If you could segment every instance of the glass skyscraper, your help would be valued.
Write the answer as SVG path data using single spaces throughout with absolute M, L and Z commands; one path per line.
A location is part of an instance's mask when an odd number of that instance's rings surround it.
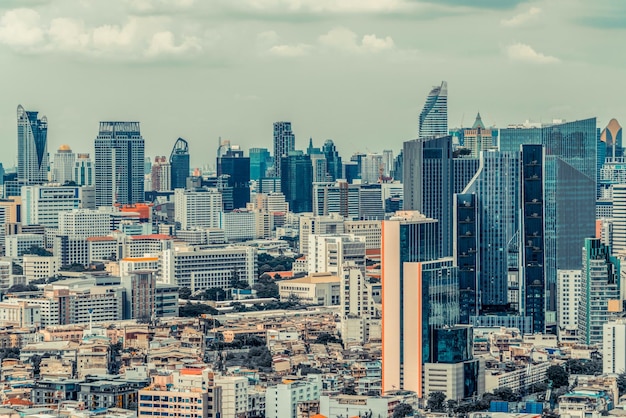
M 170 155 L 171 177 L 171 189 L 174 190 L 178 188 L 186 188 L 186 180 L 190 175 L 190 157 L 188 143 L 184 138 L 178 138 L 175 143 Z
M 447 82 L 443 81 L 440 86 L 433 87 L 427 98 L 424 106 L 419 116 L 419 125 L 418 138 L 436 137 L 448 135 L 447 97 Z
M 252 148 L 249 150 L 250 166 L 250 179 L 253 180 L 258 181 L 262 178 L 266 177 L 266 173 L 268 168 L 268 160 L 270 160 L 270 155 L 269 151 L 265 148 Z
M 342 178 L 342 160 L 337 151 L 332 139 L 327 139 L 324 143 L 322 148 L 322 152 L 325 156 L 327 164 L 327 171 L 331 181 L 333 181 Z
M 285 199 L 289 204 L 289 208 L 295 213 L 312 212 L 313 182 L 313 173 L 311 159 L 309 155 L 305 155 L 302 151 L 291 151 L 288 156 L 285 156 L 280 159 L 281 175 L 281 192 L 285 195 Z
M 49 158 L 47 148 L 47 138 L 48 122 L 45 116 L 39 118 L 37 111 L 26 111 L 22 105 L 18 105 L 17 110 L 17 129 L 18 151 L 17 181 L 35 183 L 48 182 L 48 172 Z
M 273 134 L 274 156 L 274 169 L 276 177 L 281 177 L 281 158 L 288 156 L 290 152 L 295 150 L 295 137 L 292 131 L 291 122 L 281 121 L 273 123 Z
M 123 204 L 132 204 L 144 201 L 144 140 L 140 132 L 139 122 L 130 122 L 109 121 L 100 123 L 99 133 L 95 141 L 95 172 L 96 206 L 111 206 L 116 203 Z
M 245 208 L 250 199 L 250 157 L 244 157 L 244 151 L 240 150 L 238 146 L 232 146 L 225 154 L 217 158 L 217 172 L 218 178 L 222 177 L 226 182 L 228 187 L 232 189 L 232 207 L 224 206 L 224 210 L 231 210 Z

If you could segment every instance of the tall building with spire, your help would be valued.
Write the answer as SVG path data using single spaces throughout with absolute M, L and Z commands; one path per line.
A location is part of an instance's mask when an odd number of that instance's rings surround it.
M 274 162 L 275 177 L 281 177 L 281 158 L 288 156 L 290 152 L 295 150 L 295 137 L 292 131 L 291 122 L 280 121 L 278 122 L 274 122 L 273 127 Z
M 433 87 L 427 98 L 424 106 L 419 116 L 419 128 L 418 137 L 423 138 L 444 136 L 448 134 L 447 98 L 447 81 L 442 81 L 441 85 Z
M 470 150 L 468 157 L 471 158 L 478 158 L 481 151 L 495 149 L 495 145 L 493 142 L 493 135 L 492 130 L 486 128 L 482 120 L 480 113 L 477 113 L 475 121 L 471 128 L 464 129 L 463 132 L 464 143 L 463 147 Z
M 48 181 L 48 167 L 49 159 L 47 147 L 47 138 L 48 122 L 46 116 L 38 117 L 38 112 L 34 111 L 26 111 L 22 105 L 18 105 L 17 110 L 17 122 L 18 158 L 17 177 L 18 181 L 40 183 Z
M 132 204 L 144 201 L 144 140 L 140 132 L 139 122 L 106 121 L 100 123 L 99 133 L 95 141 L 95 170 L 96 206 L 111 206 L 116 203 L 123 204 Z

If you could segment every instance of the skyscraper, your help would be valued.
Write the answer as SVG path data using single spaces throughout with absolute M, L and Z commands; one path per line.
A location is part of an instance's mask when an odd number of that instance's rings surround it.
M 623 157 L 622 134 L 622 128 L 619 123 L 616 119 L 611 119 L 606 127 L 602 131 L 600 136 L 600 140 L 606 147 L 606 151 L 605 156 L 608 158 L 616 158 Z
M 94 186 L 94 167 L 89 154 L 85 153 L 79 153 L 76 160 L 74 165 L 73 180 L 77 185 L 82 186 Z
M 454 175 L 451 136 L 435 138 L 421 138 L 404 142 L 403 154 L 404 164 L 403 178 L 404 182 L 404 209 L 409 210 L 418 210 L 426 216 L 439 220 L 441 235 L 441 253 L 446 256 L 452 256 L 452 204 L 454 181 Z
M 68 145 L 61 145 L 54 157 L 53 165 L 54 165 L 53 177 L 54 181 L 63 184 L 70 181 L 73 181 L 73 172 L 75 160 L 75 155 Z
M 222 177 L 227 186 L 232 189 L 232 207 L 223 206 L 225 210 L 229 210 L 245 208 L 247 203 L 250 202 L 250 157 L 244 157 L 244 151 L 240 149 L 238 145 L 232 145 L 230 149 L 223 155 L 217 158 L 217 173 L 218 177 Z
M 190 175 L 190 158 L 188 142 L 182 138 L 178 138 L 175 143 L 170 155 L 171 177 L 171 189 L 184 188 L 186 187 L 186 180 Z
M 95 141 L 95 172 L 96 206 L 110 206 L 115 203 L 124 204 L 132 204 L 144 201 L 144 140 L 140 132 L 139 122 L 121 122 L 109 121 L 100 123 L 99 133 Z
M 270 155 L 269 151 L 265 148 L 252 148 L 249 150 L 250 164 L 250 179 L 253 180 L 258 181 L 262 178 L 266 177 L 268 166 L 268 160 L 270 159 Z
M 38 112 L 34 111 L 27 111 L 20 105 L 17 106 L 18 156 L 17 180 L 36 183 L 40 183 L 48 181 L 48 162 L 47 139 L 48 122 L 45 116 L 38 118 Z
M 327 139 L 322 147 L 322 151 L 326 158 L 327 164 L 327 171 L 331 181 L 338 180 L 336 179 L 342 178 L 342 162 L 341 158 L 338 153 L 332 139 Z
M 447 99 L 447 82 L 443 80 L 440 86 L 433 87 L 428 96 L 419 117 L 419 126 L 418 137 L 421 138 L 435 137 L 448 135 Z
M 291 122 L 282 121 L 273 123 L 273 134 L 274 156 L 274 169 L 276 177 L 281 177 L 281 158 L 288 156 L 290 152 L 295 150 L 295 137 L 292 131 Z
M 313 177 L 311 160 L 310 156 L 306 155 L 301 151 L 291 151 L 288 156 L 282 157 L 280 161 L 281 181 L 281 190 L 293 213 L 312 212 L 312 198 L 313 194 L 312 175 Z

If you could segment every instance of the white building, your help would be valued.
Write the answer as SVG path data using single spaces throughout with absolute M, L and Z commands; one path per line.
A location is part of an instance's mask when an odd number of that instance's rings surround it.
M 255 213 L 251 211 L 239 210 L 228 212 L 220 212 L 220 227 L 224 232 L 227 242 L 251 240 L 257 238 L 257 230 L 256 225 L 257 217 Z
M 374 397 L 370 396 L 350 395 L 335 395 L 333 396 L 325 395 L 320 396 L 320 414 L 327 417 L 364 417 L 369 416 L 373 418 L 387 418 L 401 401 L 400 397 L 390 396 Z
M 308 375 L 305 380 L 281 384 L 267 388 L 266 397 L 266 418 L 296 418 L 298 403 L 307 401 L 318 400 L 320 397 L 322 386 L 321 376 L 317 375 Z
M 82 207 L 82 188 L 78 186 L 40 185 L 31 185 L 29 186 L 23 186 L 21 192 L 22 204 L 21 208 L 22 220 L 22 225 L 41 225 L 47 228 L 58 228 L 59 220 L 59 212 L 68 211 Z
M 347 234 L 335 235 L 309 235 L 309 249 L 307 257 L 309 273 L 318 273 L 325 272 L 332 273 L 338 276 L 342 276 L 344 264 L 349 263 L 353 264 L 360 268 L 365 272 L 365 260 L 366 250 L 365 238 Z
M 16 234 L 14 235 L 10 235 L 5 238 L 5 256 L 13 258 L 18 258 L 24 255 L 31 247 L 31 246 L 44 247 L 44 236 L 37 234 Z
M 111 214 L 105 211 L 85 209 L 73 209 L 75 210 L 60 212 L 58 215 L 58 234 L 63 235 L 68 235 L 80 237 L 85 237 L 104 236 L 110 233 Z
M 514 392 L 524 391 L 528 389 L 533 385 L 538 383 L 542 383 L 546 381 L 546 373 L 551 364 L 547 361 L 538 363 L 530 363 L 525 367 L 521 367 L 509 372 L 498 369 L 489 369 L 485 371 L 485 392 L 491 392 L 495 389 L 500 388 L 509 388 Z
M 189 190 L 183 189 L 176 189 L 174 194 L 175 208 L 175 220 L 180 223 L 182 229 L 186 229 L 199 227 L 206 228 L 220 228 L 220 214 L 222 210 L 222 194 L 216 189 L 204 189 Z
M 424 363 L 424 396 L 427 397 L 430 393 L 437 392 L 441 392 L 445 394 L 447 399 L 456 400 L 461 400 L 474 394 L 466 394 L 465 369 L 467 365 L 473 366 L 478 362 L 479 368 L 483 369 L 483 364 L 474 359 L 470 361 L 454 363 Z M 485 376 L 482 371 L 478 373 L 478 379 L 476 391 L 476 395 L 485 393 Z
M 341 290 L 341 280 L 338 276 L 327 273 L 315 273 L 306 277 L 295 279 L 281 281 L 278 283 L 280 299 L 282 301 L 287 301 L 291 298 L 297 298 L 301 303 L 314 305 L 331 306 L 340 304 Z
M 602 347 L 603 359 L 603 374 L 619 374 L 626 371 L 626 319 L 617 319 L 603 325 L 603 343 Z
M 248 410 L 248 380 L 246 377 L 236 376 L 224 376 L 216 375 L 214 378 L 214 382 L 215 386 L 221 387 L 222 399 L 222 417 L 230 417 L 245 416 Z
M 54 255 L 57 259 L 57 263 L 60 268 L 67 267 L 75 264 L 84 266 L 89 264 L 89 251 L 88 242 L 88 238 L 77 237 L 65 235 L 58 235 L 54 237 L 53 246 L 53 251 Z
M 311 235 L 336 234 L 342 234 L 344 231 L 344 220 L 342 216 L 335 214 L 327 216 L 314 216 L 311 214 L 302 214 L 299 219 L 299 250 L 302 255 L 308 255 L 309 237 Z
M 381 247 L 382 223 L 380 220 L 363 220 L 361 221 L 344 221 L 344 233 L 365 237 L 366 241 L 366 250 L 374 249 L 379 251 Z
M 37 328 L 41 327 L 41 310 L 39 305 L 25 301 L 13 301 L 9 302 L 0 302 L 0 325 L 4 327 L 7 326 L 14 326 L 20 328 L 29 328 L 33 327 Z
M 270 193 L 256 193 L 256 209 L 258 210 L 270 212 L 289 212 L 289 204 L 285 200 L 285 195 L 279 192 L 272 192 Z
M 243 246 L 230 246 L 218 248 L 204 248 L 200 246 L 189 246 L 185 247 L 179 247 L 161 252 L 161 268 L 163 272 L 162 282 L 188 288 L 193 292 L 216 287 L 227 289 L 232 287 L 232 282 L 235 278 L 252 285 L 257 278 L 256 251 L 253 247 Z
M 384 172 L 383 156 L 380 154 L 373 154 L 371 153 L 364 156 L 361 160 L 361 181 L 364 183 L 377 183 L 379 178 Z
M 372 323 L 372 319 L 376 316 L 376 312 L 374 300 L 371 296 L 371 288 L 368 284 L 362 269 L 355 265 L 344 266 L 341 287 L 341 334 L 344 344 L 368 342 L 369 336 L 369 328 Z
M 73 181 L 73 171 L 75 163 L 75 155 L 68 145 L 61 145 L 54 156 L 53 165 L 53 180 L 58 183 L 63 184 L 67 182 Z
M 582 284 L 581 277 L 581 270 L 558 270 L 557 275 L 557 318 L 560 334 L 575 334 L 578 329 L 578 313 L 581 294 L 581 288 Z
M 23 273 L 26 277 L 28 282 L 38 279 L 54 277 L 58 274 L 58 258 L 52 256 L 23 255 Z
M 12 260 L 0 260 L 0 288 L 5 289 L 10 287 L 14 284 L 11 283 L 12 273 Z

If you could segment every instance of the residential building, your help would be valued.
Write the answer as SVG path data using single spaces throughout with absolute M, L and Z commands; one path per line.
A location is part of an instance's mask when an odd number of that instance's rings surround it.
M 346 234 L 337 234 L 331 235 L 328 234 L 324 235 L 309 235 L 309 248 L 307 256 L 308 267 L 307 271 L 310 273 L 331 273 L 342 278 L 344 265 L 348 263 L 355 265 L 365 272 L 365 259 L 366 251 L 365 238 Z
M 122 284 L 126 290 L 126 304 L 125 309 L 126 315 L 126 319 L 135 319 L 143 322 L 147 322 L 156 318 L 156 276 L 153 270 L 137 270 L 126 276 L 122 276 Z
M 156 156 L 151 168 L 151 191 L 167 191 L 172 190 L 171 183 L 172 174 L 171 171 L 171 165 L 165 156 Z
M 351 417 L 370 416 L 373 418 L 386 418 L 392 416 L 394 410 L 401 402 L 401 398 L 394 396 L 378 396 L 346 395 L 322 395 L 320 398 L 320 415 L 327 417 Z
M 626 371 L 626 320 L 622 318 L 609 321 L 603 325 L 602 357 L 603 367 L 603 374 L 620 374 Z
M 582 288 L 581 270 L 558 270 L 557 287 L 558 306 L 557 317 L 559 332 L 559 336 L 565 336 L 569 334 L 576 334 L 578 330 L 578 312 Z
M 230 376 L 214 375 L 214 385 L 221 388 L 222 417 L 234 417 L 245 416 L 248 411 L 248 387 L 249 385 L 247 377 L 239 376 Z
M 309 235 L 340 234 L 344 232 L 344 218 L 337 214 L 332 214 L 328 216 L 314 216 L 311 214 L 306 214 L 299 217 L 299 250 L 302 255 L 308 255 L 309 241 Z
M 362 183 L 369 184 L 375 184 L 379 182 L 379 180 L 384 172 L 383 156 L 380 154 L 369 153 L 361 158 L 360 165 L 360 178 Z
M 99 133 L 95 140 L 95 172 L 96 206 L 111 206 L 115 203 L 126 204 L 132 204 L 144 201 L 144 140 L 140 132 L 139 122 L 130 122 L 109 121 L 100 123 Z
M 275 386 L 268 387 L 266 393 L 266 418 L 297 418 L 297 407 L 298 403 L 320 399 L 322 387 L 322 380 L 320 375 L 315 375 L 309 374 L 303 380 L 286 383 L 282 383 Z

